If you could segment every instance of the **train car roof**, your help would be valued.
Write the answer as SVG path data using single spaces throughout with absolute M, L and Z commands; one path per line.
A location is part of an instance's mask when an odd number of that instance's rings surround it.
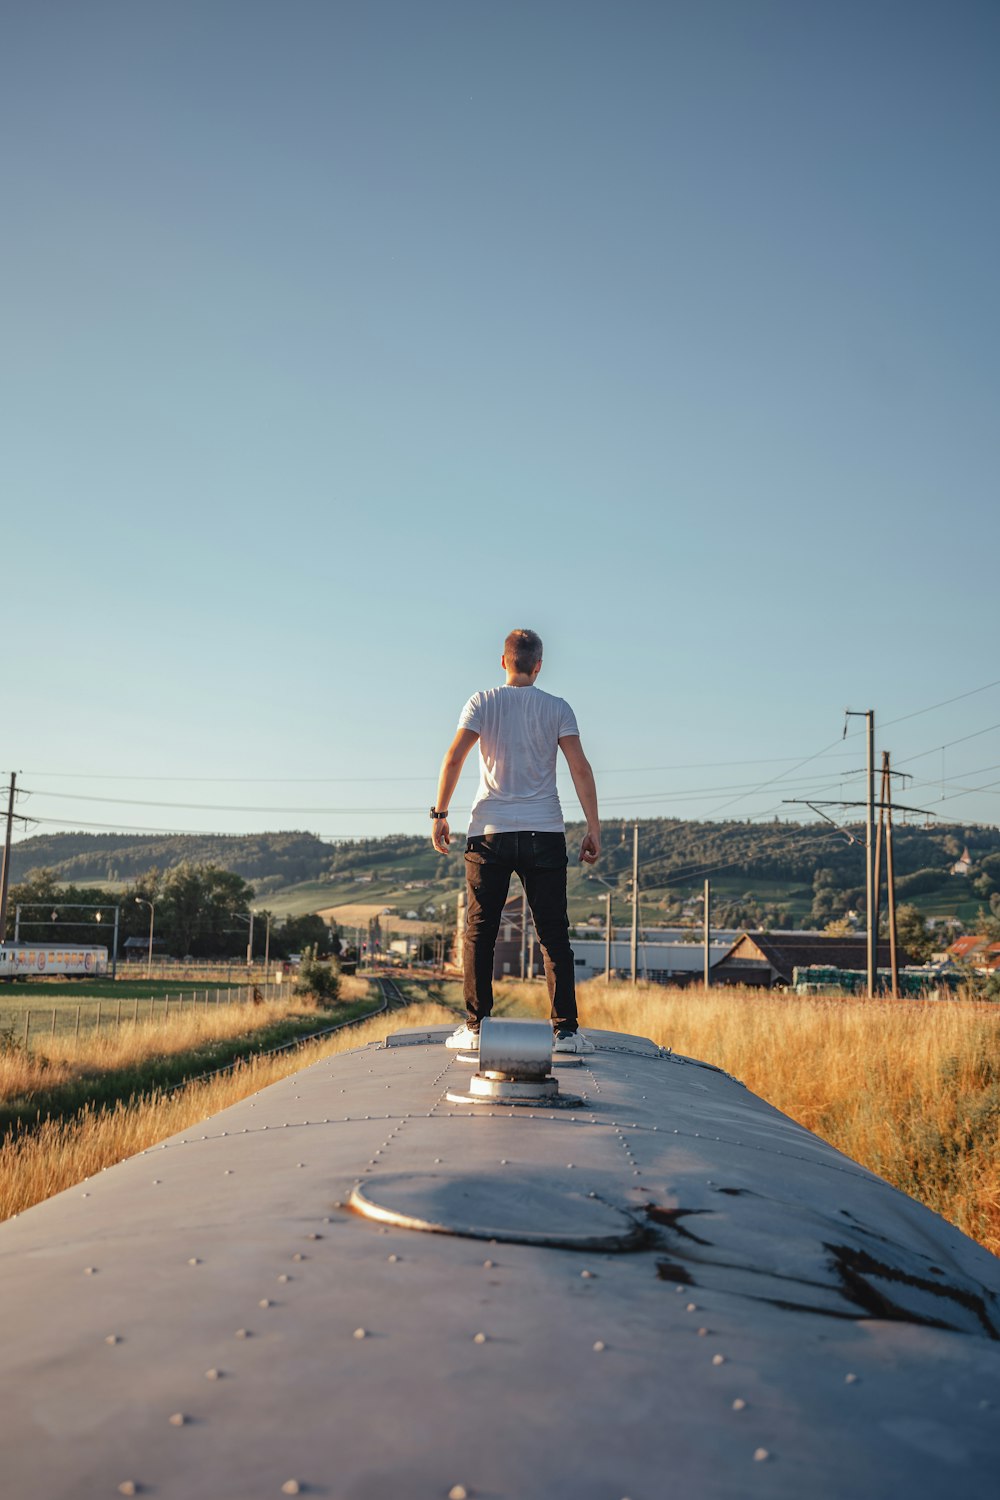
M 620 1033 L 593 1033 L 595 1054 L 557 1066 L 561 1103 L 539 1109 L 456 1104 L 473 1068 L 441 1045 L 448 1029 L 430 1028 L 324 1060 L 0 1226 L 4 1472 L 9 1494 L 75 1500 L 132 1492 L 189 1500 L 241 1500 L 295 1493 L 373 1500 L 389 1496 L 601 1500 L 889 1497 L 992 1493 L 997 1477 L 1000 1262 L 944 1222 L 766 1104 L 722 1071 Z

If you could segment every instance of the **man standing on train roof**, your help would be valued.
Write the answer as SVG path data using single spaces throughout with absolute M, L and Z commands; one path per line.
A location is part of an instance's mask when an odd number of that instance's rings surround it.
M 476 1049 L 480 1022 L 492 1012 L 494 951 L 512 873 L 521 878 L 542 952 L 557 1053 L 591 1051 L 593 1046 L 578 1029 L 574 957 L 569 938 L 565 825 L 556 785 L 557 749 L 566 757 L 587 825 L 579 854 L 580 863 L 594 864 L 600 854 L 600 831 L 595 776 L 583 751 L 575 714 L 566 701 L 541 691 L 535 684 L 542 665 L 542 641 L 533 630 L 515 629 L 506 637 L 501 663 L 506 675 L 506 684 L 475 693 L 462 709 L 456 734 L 441 764 L 436 804 L 431 810 L 432 842 L 438 853 L 448 854 L 451 840 L 447 811 L 466 758 L 478 740 L 480 749 L 480 783 L 471 813 L 466 844 L 467 912 L 464 944 L 464 992 L 467 1020 L 446 1042 L 450 1047 Z

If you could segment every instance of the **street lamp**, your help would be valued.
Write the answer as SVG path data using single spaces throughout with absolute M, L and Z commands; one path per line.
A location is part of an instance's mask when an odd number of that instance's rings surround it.
M 610 983 L 611 956 L 612 950 L 612 893 L 618 887 L 600 876 L 592 873 L 587 878 L 592 881 L 596 881 L 607 887 L 606 945 L 605 983 Z
M 269 981 L 269 964 L 270 930 L 271 914 L 268 910 L 263 913 L 265 918 L 266 926 L 264 962 L 265 966 L 264 981 L 266 986 Z
M 250 909 L 247 913 L 233 913 L 237 919 L 248 922 L 248 940 L 246 961 L 248 968 L 252 967 L 253 936 L 254 922 L 256 913 L 254 909 Z M 264 916 L 266 925 L 264 962 L 265 970 L 265 985 L 268 981 L 271 913 L 266 910 L 260 914 Z
M 139 897 L 135 897 L 135 904 L 149 906 L 150 914 L 147 962 L 147 980 L 151 979 L 152 973 L 153 939 L 154 915 L 154 903 Z

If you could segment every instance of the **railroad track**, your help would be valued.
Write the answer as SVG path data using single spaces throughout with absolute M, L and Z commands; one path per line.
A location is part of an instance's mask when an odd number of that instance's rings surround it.
M 374 981 L 378 987 L 383 999 L 382 1011 L 403 1007 L 410 1003 L 395 980 L 389 977 L 375 976 Z M 381 1013 L 377 1010 L 374 1014 Z
M 246 1054 L 219 1068 L 185 1078 L 170 1087 L 166 1092 L 174 1092 L 194 1082 L 201 1081 L 233 1071 L 242 1063 L 250 1059 L 269 1057 L 300 1048 L 308 1043 L 330 1035 L 342 1029 L 359 1026 L 373 1018 L 390 1010 L 405 1007 L 409 1002 L 394 980 L 375 976 L 374 981 L 379 991 L 382 1003 L 363 1015 L 339 1022 L 270 1048 Z

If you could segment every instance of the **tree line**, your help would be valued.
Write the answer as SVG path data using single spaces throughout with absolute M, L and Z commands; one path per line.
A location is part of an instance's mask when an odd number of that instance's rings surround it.
M 184 860 L 167 871 L 151 868 L 121 889 L 62 883 L 51 869 L 36 870 L 10 888 L 6 940 L 13 941 L 17 906 L 20 910 L 20 941 L 40 946 L 57 944 L 106 946 L 111 952 L 116 906 L 119 911 L 119 954 L 128 937 L 147 938 L 150 918 L 149 902 L 153 903 L 156 952 L 178 958 L 237 959 L 246 957 L 255 889 L 239 875 L 213 863 Z M 270 955 L 278 960 L 310 946 L 322 957 L 341 953 L 340 934 L 315 914 L 276 921 L 265 909 L 254 909 L 253 957 L 263 958 L 270 915 Z

